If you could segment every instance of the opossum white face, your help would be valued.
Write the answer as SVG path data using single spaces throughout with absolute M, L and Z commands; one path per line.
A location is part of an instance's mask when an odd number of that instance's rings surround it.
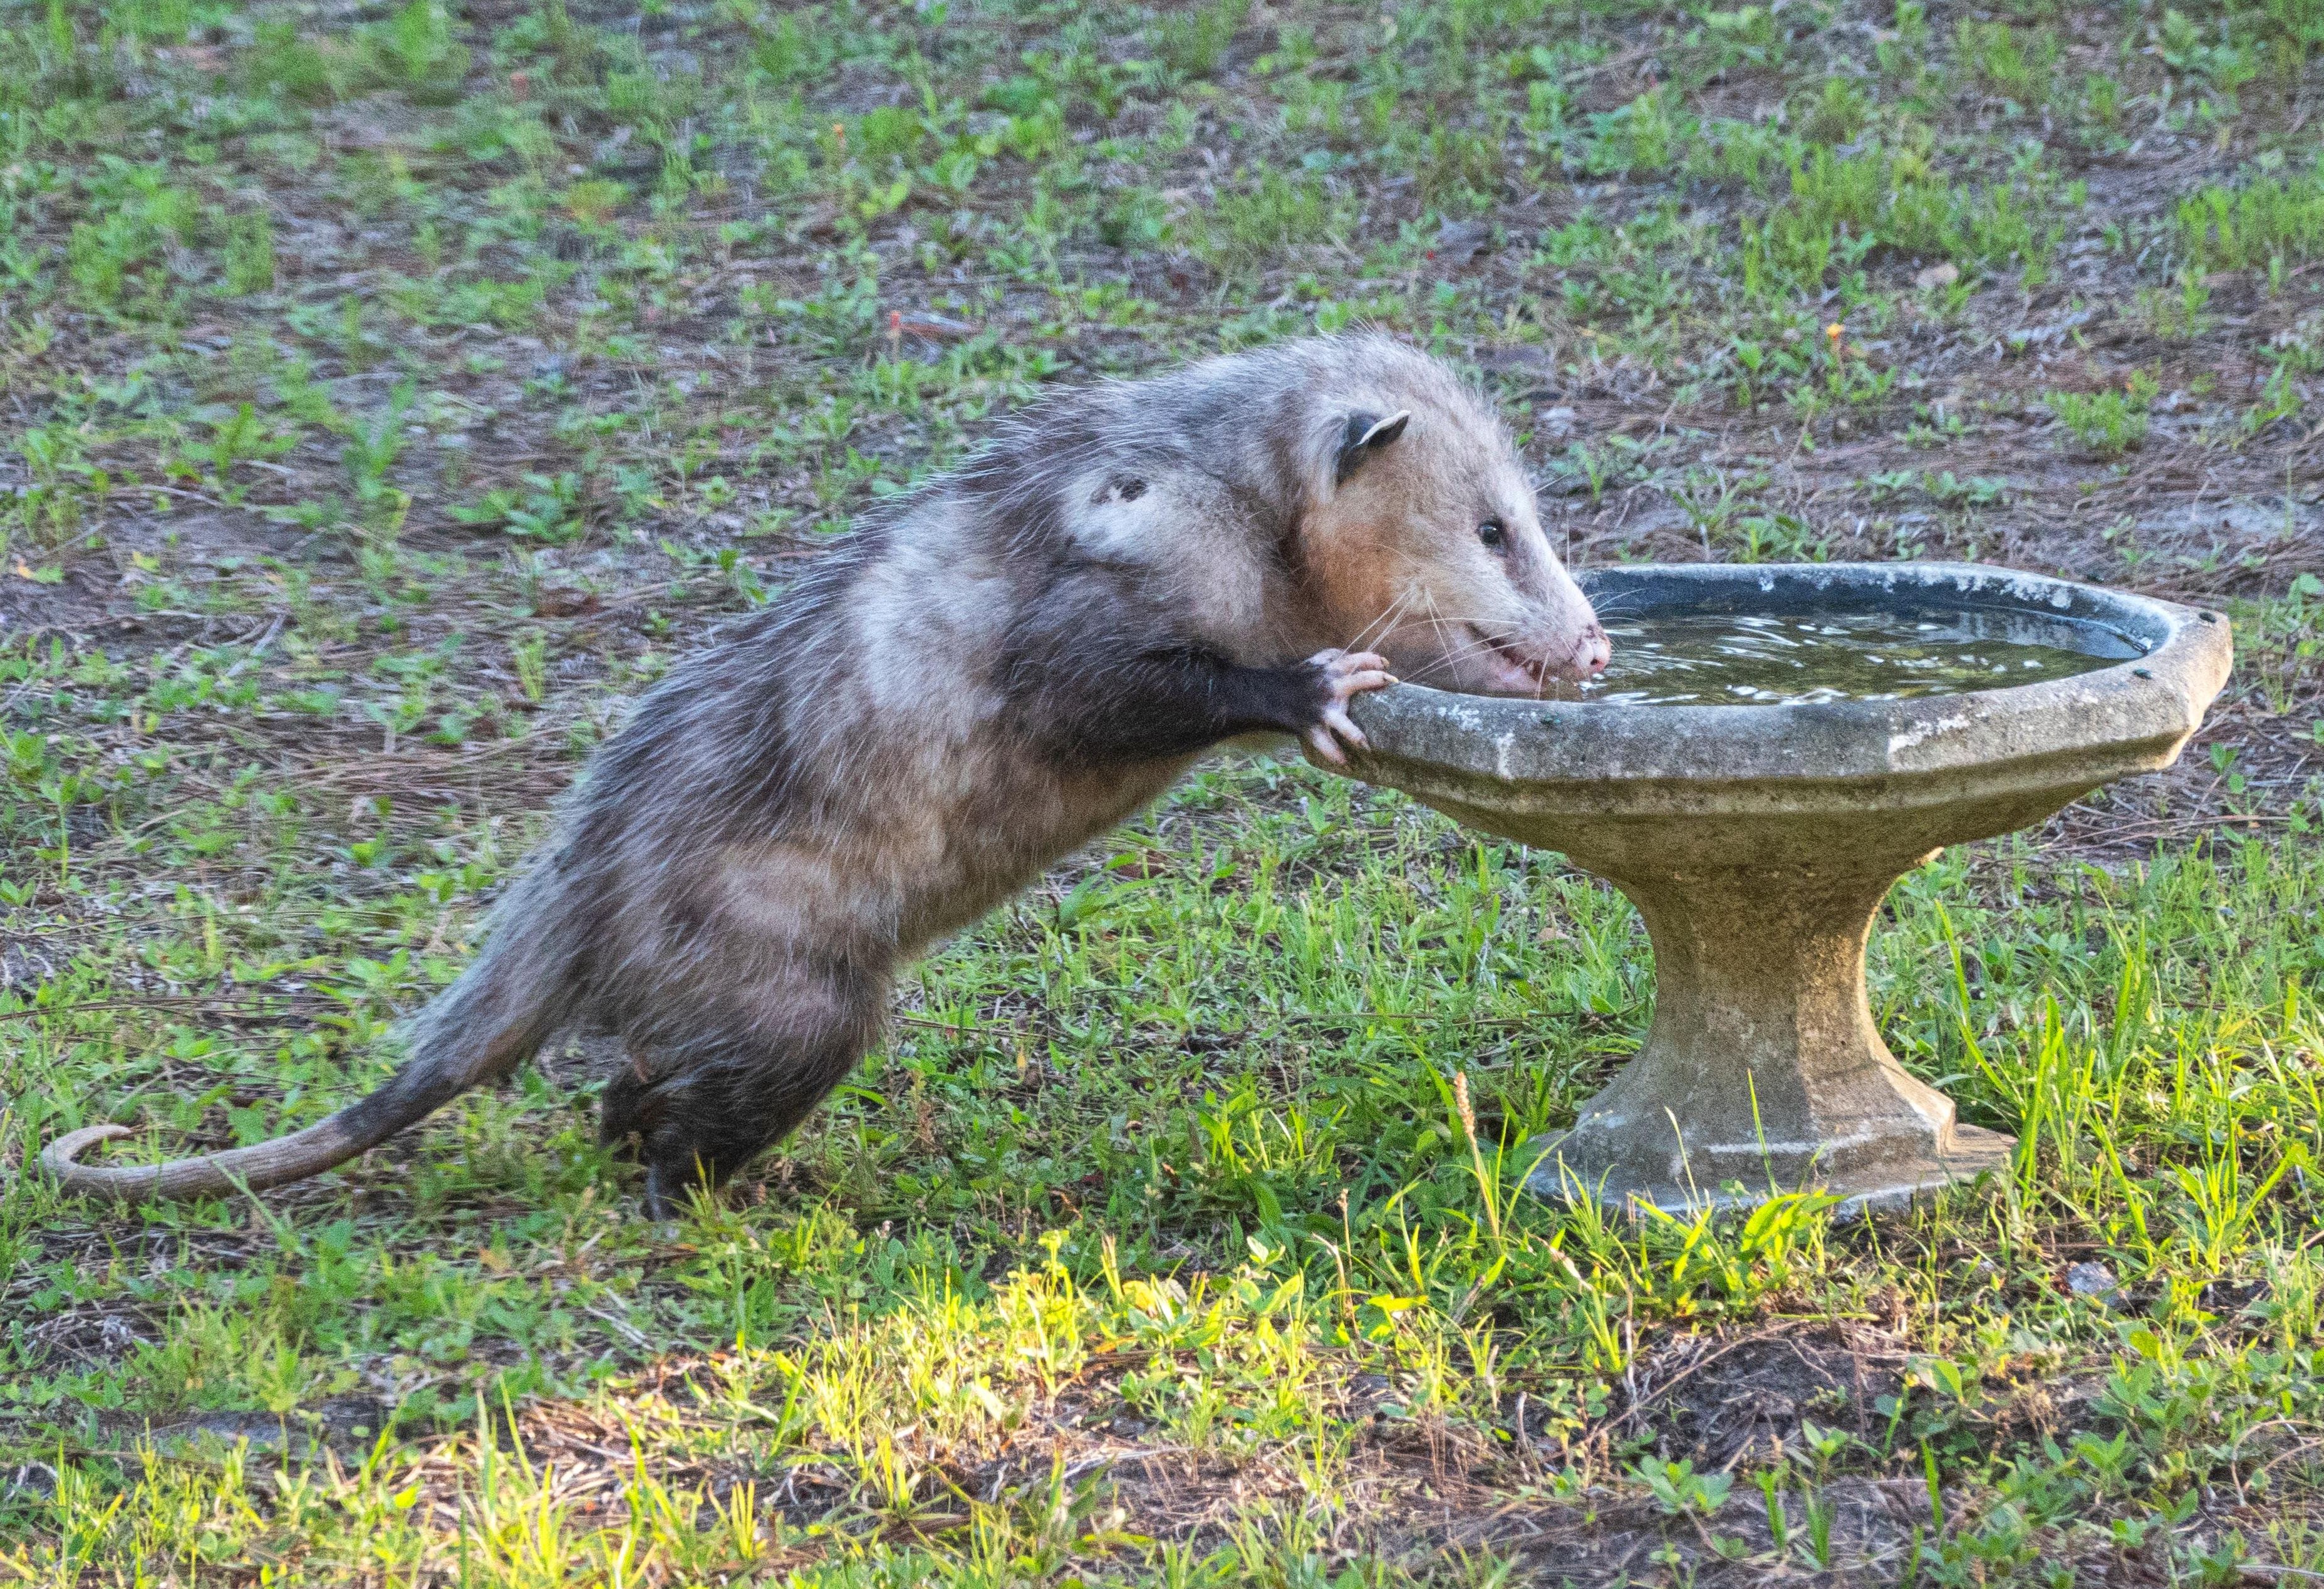
M 1348 639 L 1386 655 L 1401 678 L 1441 688 L 1477 693 L 1535 695 L 1554 680 L 1586 679 L 1605 669 L 1611 651 L 1604 629 L 1543 532 L 1533 490 L 1499 428 L 1463 403 L 1458 408 L 1433 405 L 1380 414 L 1360 410 L 1345 416 L 1333 439 L 1329 493 L 1304 527 L 1302 540 L 1312 578 Z

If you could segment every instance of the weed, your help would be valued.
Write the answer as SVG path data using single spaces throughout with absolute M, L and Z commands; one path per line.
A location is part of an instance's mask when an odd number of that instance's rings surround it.
M 2166 8 L 2159 24 L 2149 26 L 2154 51 L 2174 71 L 2200 80 L 2211 88 L 2229 94 L 2258 74 L 2259 65 L 2255 52 L 2232 39 L 2224 17 L 2216 31 L 2205 28 L 2176 8 Z
M 1188 10 L 1166 14 L 1153 36 L 1157 53 L 1165 64 L 1181 77 L 1198 78 L 1211 74 L 1249 15 L 1250 0 L 1209 0 Z
M 406 444 L 403 424 L 417 398 L 417 383 L 408 379 L 398 384 L 383 410 L 370 424 L 357 428 L 344 447 L 340 455 L 365 526 L 372 531 L 392 534 L 410 505 L 410 494 L 390 484 L 388 475 Z
M 1635 176 L 1653 175 L 1667 170 L 1678 159 L 1683 143 L 1692 134 L 1693 120 L 1681 110 L 1676 97 L 1665 88 L 1647 91 L 1615 111 L 1590 118 L 1590 134 L 1582 163 L 1584 170 L 1593 174 L 1625 173 Z
M 578 474 L 567 470 L 555 476 L 528 472 L 522 478 L 523 489 L 494 488 L 475 505 L 450 508 L 451 515 L 463 523 L 502 530 L 508 534 L 555 545 L 569 543 L 586 532 L 582 515 L 582 485 Z
M 2305 398 L 2292 374 L 2295 360 L 2284 359 L 2275 363 L 2264 381 L 2258 402 L 2245 411 L 2242 425 L 2246 431 L 2256 434 L 2279 420 L 2296 417 L 2305 409 Z
M 2207 309 L 2212 294 L 2204 272 L 2191 267 L 2179 273 L 2176 289 L 2141 288 L 2136 295 L 2135 316 L 2153 335 L 2167 341 L 2188 342 L 2204 335 L 2212 322 Z
M 384 22 L 370 24 L 360 36 L 380 79 L 423 103 L 449 104 L 456 100 L 472 59 L 469 50 L 454 36 L 452 16 L 440 0 L 410 0 Z
M 2024 37 L 2004 22 L 1980 22 L 1964 16 L 1957 25 L 1956 53 L 1988 88 L 2021 107 L 2038 107 L 2048 99 L 2061 46 L 2056 35 L 2044 29 Z
M 1827 79 L 1814 101 L 1801 118 L 1802 134 L 1810 143 L 1833 146 L 1849 143 L 1862 131 L 1869 119 L 1871 107 L 1862 90 L 1850 79 L 1837 76 Z
M 2324 166 L 2290 180 L 2263 178 L 2236 188 L 2209 186 L 2179 202 L 2173 215 L 2180 246 L 2192 272 L 2238 270 L 2310 260 L 2324 254 Z
M 75 224 L 68 245 L 68 266 L 73 280 L 95 303 L 110 306 L 121 302 L 135 273 L 152 268 L 167 246 L 188 245 L 195 236 L 199 208 L 190 192 L 172 181 L 167 166 L 152 163 L 136 165 L 110 154 L 104 156 L 90 188 L 100 218 Z
M 334 97 L 339 86 L 331 60 L 317 44 L 301 37 L 295 23 L 277 19 L 258 23 L 253 48 L 244 59 L 244 79 L 254 93 L 278 95 L 298 102 L 320 103 Z
M 1633 1471 L 1665 1510 L 1674 1515 L 1692 1513 L 1705 1515 L 1715 1513 L 1723 1504 L 1733 1483 L 1730 1474 L 1695 1472 L 1691 1461 L 1663 1461 L 1648 1459 Z
M 1314 246 L 1343 235 L 1354 214 L 1351 202 L 1323 178 L 1290 175 L 1270 168 L 1219 194 L 1196 232 L 1195 249 L 1220 269 L 1247 270 L 1277 257 L 1282 250 Z
M 2263 0 L 2262 13 L 2277 42 L 2290 51 L 2295 61 L 2304 63 L 2310 54 L 2324 47 L 2324 4 L 2318 0 Z
M 1888 246 L 1908 254 L 1997 265 L 2016 263 L 2038 277 L 2063 230 L 2055 221 L 2038 219 L 2034 200 L 2013 186 L 1996 184 L 1970 191 L 1943 180 L 1913 152 L 1876 151 L 1852 157 L 1820 148 L 1792 166 L 1790 193 L 1758 228 L 1746 232 L 1746 250 L 1756 250 L 1766 267 L 1796 283 L 1821 283 L 1834 270 L 1848 271 L 1877 246 Z
M 241 296 L 271 290 L 275 285 L 276 256 L 271 217 L 262 209 L 234 217 L 227 226 L 224 247 L 225 290 L 231 295 Z
M 2142 371 L 2130 375 L 2123 391 L 2108 390 L 2091 394 L 2056 391 L 2043 399 L 2060 422 L 2083 448 L 2101 457 L 2115 457 L 2139 446 L 2146 437 L 2149 421 L 2149 405 L 2160 389 L 2157 382 Z

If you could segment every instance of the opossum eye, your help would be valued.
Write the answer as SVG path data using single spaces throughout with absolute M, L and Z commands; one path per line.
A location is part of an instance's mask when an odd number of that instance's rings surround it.
M 1506 527 L 1499 518 L 1488 518 L 1478 526 L 1478 533 L 1480 540 L 1488 549 L 1500 550 L 1506 542 Z

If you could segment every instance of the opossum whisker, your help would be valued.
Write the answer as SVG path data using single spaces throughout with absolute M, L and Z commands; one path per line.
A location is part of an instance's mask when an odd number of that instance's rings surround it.
M 1438 653 L 1444 665 L 1449 665 L 1456 657 L 1464 654 L 1444 642 L 1443 622 L 1438 611 L 1433 593 L 1428 593 L 1428 621 L 1438 640 Z
M 1366 628 L 1364 642 L 1367 646 L 1393 631 L 1421 592 L 1417 587 L 1406 585 L 1389 605 Z
M 1509 636 L 1488 632 L 1478 618 L 1448 618 L 1437 610 L 1432 596 L 1428 620 L 1439 638 L 1438 654 L 1411 673 L 1414 682 L 1425 682 L 1428 678 L 1451 670 L 1474 656 L 1499 651 Z M 1448 622 L 1460 624 L 1473 637 L 1459 646 L 1444 641 L 1444 624 Z M 1543 682 L 1537 676 L 1536 684 Z
M 1414 683 L 1426 682 L 1428 679 L 1450 670 L 1471 657 L 1501 650 L 1513 636 L 1487 629 L 1480 618 L 1450 619 L 1438 613 L 1431 613 L 1431 622 L 1442 635 L 1443 622 L 1457 622 L 1466 626 L 1474 638 L 1459 646 L 1441 644 L 1438 655 L 1407 673 Z M 1541 698 L 1552 681 L 1545 672 L 1535 674 L 1535 698 Z
M 1412 587 L 1407 587 L 1377 616 L 1363 625 L 1343 649 L 1351 651 L 1369 650 L 1392 631 L 1416 594 Z
M 1425 683 L 1432 678 L 1450 670 L 1474 656 L 1486 653 L 1492 649 L 1481 642 L 1442 654 L 1408 674 L 1411 682 Z
M 1434 621 L 1432 626 L 1443 639 L 1441 655 L 1465 655 L 1505 642 L 1508 637 L 1490 634 L 1476 624 L 1462 620 L 1447 618 Z M 1447 624 L 1458 626 L 1448 632 Z
M 1484 620 L 1461 617 L 1449 614 L 1437 614 L 1431 623 L 1440 637 L 1445 633 L 1445 625 L 1452 624 L 1466 632 L 1468 638 L 1459 643 L 1445 642 L 1442 648 L 1443 654 L 1461 656 L 1512 643 L 1516 638 L 1515 634 L 1488 628 Z

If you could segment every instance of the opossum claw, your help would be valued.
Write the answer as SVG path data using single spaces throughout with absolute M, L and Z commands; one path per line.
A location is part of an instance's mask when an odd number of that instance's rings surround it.
M 1346 710 L 1347 703 L 1356 695 L 1399 682 L 1388 670 L 1387 659 L 1376 653 L 1329 650 L 1310 658 L 1310 663 L 1320 670 L 1326 694 L 1319 721 L 1306 731 L 1305 741 L 1319 758 L 1333 767 L 1344 767 L 1348 762 L 1342 745 L 1363 749 L 1369 742 Z
M 1350 695 L 1398 681 L 1388 672 L 1390 664 L 1385 657 L 1374 652 L 1327 649 L 1308 659 L 1309 664 L 1322 670 L 1323 682 L 1332 689 L 1335 698 L 1343 702 Z M 1378 681 L 1363 683 L 1354 681 L 1368 675 L 1378 675 Z
M 1333 767 L 1345 767 L 1348 760 L 1342 744 L 1360 749 L 1365 748 L 1368 743 L 1360 729 L 1342 710 L 1333 708 L 1327 711 L 1323 721 L 1308 731 L 1306 742 L 1318 756 Z

